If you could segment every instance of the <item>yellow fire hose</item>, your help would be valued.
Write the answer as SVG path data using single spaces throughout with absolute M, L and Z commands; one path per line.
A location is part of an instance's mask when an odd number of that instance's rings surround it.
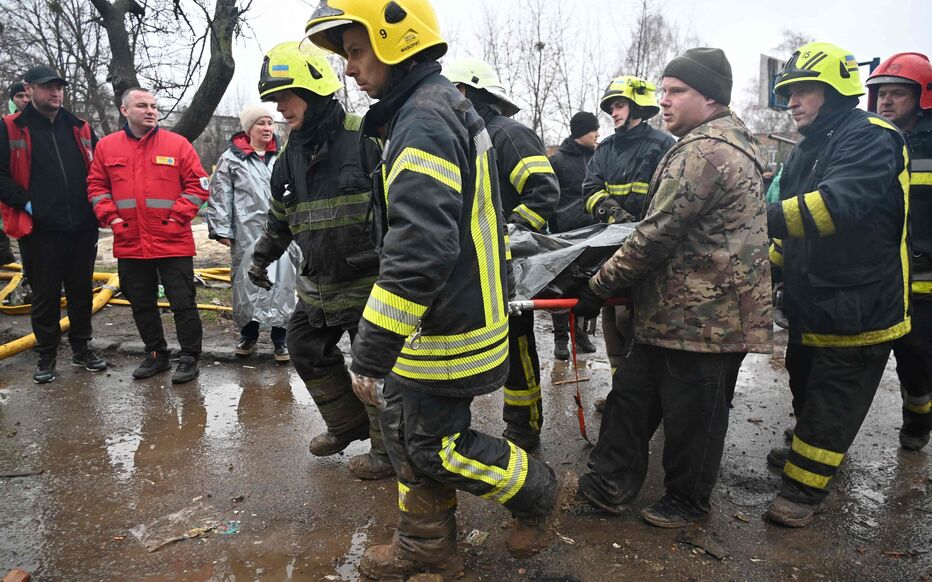
M 112 298 L 119 289 L 119 278 L 117 274 L 107 273 L 94 273 L 93 281 L 104 281 L 104 285 L 94 289 L 95 296 L 92 305 L 92 314 L 97 312 L 107 304 L 120 305 L 129 305 L 129 301 Z M 21 266 L 16 264 L 2 266 L 4 270 L 17 272 L 0 272 L 0 280 L 7 280 L 11 281 L 0 291 L 0 304 L 17 287 L 23 278 Z M 36 339 L 34 334 L 30 334 L 0 346 L 0 360 L 30 349 L 34 346 Z M 230 282 L 230 269 L 226 268 L 197 269 L 194 273 L 202 278 Z M 27 314 L 32 305 L 26 304 L 17 306 L 0 306 L 0 313 L 15 315 Z M 197 304 L 198 309 L 205 310 L 232 312 L 232 307 L 209 304 Z M 69 317 L 64 317 L 60 322 L 62 333 L 70 327 Z M 158 307 L 169 307 L 168 302 L 158 302 Z M 63 308 L 66 302 L 62 299 Z

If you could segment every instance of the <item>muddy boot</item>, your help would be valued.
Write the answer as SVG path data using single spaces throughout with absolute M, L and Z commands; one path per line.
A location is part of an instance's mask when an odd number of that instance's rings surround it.
M 343 364 L 330 368 L 324 376 L 305 381 L 305 385 L 316 404 L 327 427 L 327 431 L 314 437 L 311 441 L 309 447 L 310 452 L 316 456 L 328 456 L 344 450 L 352 441 L 369 439 L 369 420 L 363 404 L 353 392 L 350 376 Z
M 918 402 L 925 399 L 915 399 L 904 393 L 903 424 L 899 432 L 899 440 L 902 448 L 911 451 L 918 451 L 925 447 L 930 441 L 930 431 L 932 431 L 932 412 L 920 413 L 905 407 L 912 405 L 922 407 L 927 406 L 928 402 Z
M 701 524 L 707 520 L 707 516 L 695 516 L 686 514 L 675 504 L 665 497 L 650 506 L 643 509 L 640 514 L 643 520 L 650 525 L 661 528 L 672 529 L 676 529 Z
M 348 465 L 351 473 L 358 478 L 364 480 L 378 480 L 394 475 L 394 469 L 389 459 L 382 437 L 377 408 L 370 405 L 365 405 L 369 423 L 370 452 L 352 457 Z
M 913 451 L 918 451 L 925 447 L 930 442 L 930 433 L 926 432 L 921 434 L 912 434 L 903 429 L 901 429 L 899 433 L 899 439 L 902 449 Z
M 604 413 L 607 401 L 606 398 L 600 398 L 595 401 L 594 406 L 596 412 L 600 413 Z
M 782 470 L 787 462 L 790 452 L 790 447 L 775 447 L 767 454 L 766 459 L 768 465 L 774 468 Z
M 375 580 L 392 579 L 404 579 L 420 573 L 435 573 L 452 578 L 464 569 L 463 561 L 457 550 L 455 513 L 456 505 L 456 491 L 450 488 L 434 486 L 430 487 L 424 486 L 408 488 L 399 482 L 399 508 L 401 509 L 398 526 L 391 544 L 375 545 L 367 548 L 359 565 L 360 573 Z
M 507 428 L 503 431 L 502 436 L 527 452 L 532 452 L 539 448 L 540 444 L 540 434 L 528 431 L 519 431 L 511 428 Z
M 575 474 L 569 473 L 559 477 L 548 512 L 540 515 L 530 516 L 516 516 L 505 545 L 512 557 L 519 559 L 527 558 L 537 554 L 549 545 L 553 537 L 558 518 L 564 506 L 570 504 L 570 500 L 575 496 L 578 480 Z
M 766 512 L 765 517 L 772 522 L 782 526 L 795 528 L 808 526 L 812 521 L 814 514 L 821 510 L 822 505 L 807 505 L 794 502 L 779 494 L 771 503 Z
M 369 436 L 368 425 L 362 424 L 346 432 L 335 434 L 329 431 L 329 430 L 312 438 L 309 445 L 309 451 L 316 456 L 329 456 L 340 452 L 344 450 L 353 442 L 357 440 L 366 440 Z

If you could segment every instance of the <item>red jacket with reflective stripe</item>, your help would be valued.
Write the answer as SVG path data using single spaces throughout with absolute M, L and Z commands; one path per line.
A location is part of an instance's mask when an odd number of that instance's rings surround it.
M 31 171 L 31 141 L 28 128 L 19 126 L 14 122 L 21 114 L 17 113 L 2 117 L 5 124 L 9 141 L 10 153 L 10 177 L 25 190 L 29 190 Z M 31 216 L 24 210 L 10 207 L 5 204 L 0 204 L 0 214 L 3 220 L 3 230 L 9 236 L 16 238 L 21 238 L 32 233 L 33 223 Z M 86 122 L 81 125 L 73 128 L 75 140 L 89 168 L 93 158 L 91 127 Z
M 208 196 L 208 178 L 193 147 L 184 137 L 157 127 L 140 139 L 133 137 L 124 129 L 102 138 L 98 143 L 88 177 L 88 197 L 102 226 L 107 226 L 118 217 L 125 221 L 114 226 L 114 256 L 118 258 L 141 259 L 192 256 L 196 254 L 190 223 Z

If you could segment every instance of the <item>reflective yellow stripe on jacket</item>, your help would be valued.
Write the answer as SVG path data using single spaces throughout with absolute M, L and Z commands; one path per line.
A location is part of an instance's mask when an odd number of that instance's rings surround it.
M 509 177 L 510 182 L 518 193 L 521 194 L 527 181 L 532 174 L 541 173 L 554 174 L 554 171 L 547 157 L 542 155 L 524 157 L 520 160 L 512 171 Z
M 836 231 L 834 223 L 820 191 L 815 191 L 787 199 L 782 202 L 784 215 L 790 237 L 795 238 L 801 238 L 805 237 L 802 208 L 806 208 L 814 221 L 820 237 L 832 235 Z
M 476 254 L 485 323 L 482 327 L 461 334 L 439 335 L 424 335 L 416 339 L 408 338 L 393 368 L 394 374 L 411 379 L 436 381 L 462 379 L 490 370 L 503 363 L 508 355 L 508 321 L 501 291 L 503 287 L 499 245 L 504 243 L 499 236 L 498 215 L 493 198 L 489 153 L 491 146 L 487 131 L 483 130 L 476 138 L 476 168 L 475 201 L 470 218 L 470 231 Z
M 405 299 L 382 288 L 377 283 L 373 287 L 362 316 L 368 321 L 384 329 L 403 336 L 408 336 L 413 333 L 417 324 L 425 312 L 427 307 Z

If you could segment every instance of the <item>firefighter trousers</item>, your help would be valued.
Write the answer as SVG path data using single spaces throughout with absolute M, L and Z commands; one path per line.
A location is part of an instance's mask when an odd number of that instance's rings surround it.
M 375 419 L 377 413 L 375 407 L 365 406 L 353 392 L 351 379 L 345 364 L 344 355 L 337 345 L 343 335 L 348 333 L 351 341 L 355 336 L 357 328 L 329 327 L 325 326 L 315 327 L 303 307 L 303 303 L 299 302 L 288 324 L 286 339 L 292 363 L 314 401 L 330 433 L 337 435 L 352 431 L 364 423 L 369 423 L 370 444 L 374 452 L 380 453 L 384 451 L 380 429 L 377 422 L 369 422 L 370 416 Z
M 877 345 L 841 348 L 804 346 L 797 344 L 788 344 L 785 360 L 785 366 L 790 376 L 790 384 L 793 391 L 793 405 L 797 420 L 789 456 L 784 468 L 780 495 L 799 504 L 819 505 L 828 494 L 828 486 L 857 434 L 874 398 L 891 351 L 892 341 Z
M 693 519 L 702 518 L 709 513 L 711 494 L 718 476 L 728 424 L 729 405 L 745 353 L 699 353 L 635 344 L 614 375 L 612 389 L 607 398 L 597 443 L 590 455 L 588 463 L 589 472 L 580 478 L 579 487 L 587 497 L 598 499 L 606 505 L 619 507 L 630 503 L 640 491 L 647 473 L 650 441 L 662 421 L 664 433 L 663 458 L 665 497 L 682 515 Z
M 903 399 L 903 432 L 913 436 L 921 436 L 932 431 L 932 296 L 914 296 L 912 320 L 912 331 L 893 343 L 893 352 L 896 359 L 896 370 L 900 382 Z
M 540 384 L 540 367 L 534 330 L 534 313 L 530 311 L 511 317 L 509 321 L 509 372 L 505 383 L 503 417 L 509 431 L 520 434 L 539 434 L 543 425 L 542 408 L 542 398 Z
M 557 481 L 552 469 L 509 441 L 470 429 L 472 397 L 447 397 L 424 393 L 402 385 L 393 374 L 386 378 L 381 394 L 382 405 L 379 416 L 387 450 L 398 479 L 399 507 L 402 513 L 397 534 L 400 547 L 409 549 L 412 556 L 425 554 L 415 550 L 441 543 L 440 537 L 449 533 L 449 527 L 437 527 L 433 532 L 405 530 L 412 521 L 404 515 L 409 512 L 428 512 L 444 523 L 456 525 L 451 515 L 456 503 L 456 491 L 461 490 L 501 504 L 515 516 L 528 518 L 547 515 L 556 501 Z

